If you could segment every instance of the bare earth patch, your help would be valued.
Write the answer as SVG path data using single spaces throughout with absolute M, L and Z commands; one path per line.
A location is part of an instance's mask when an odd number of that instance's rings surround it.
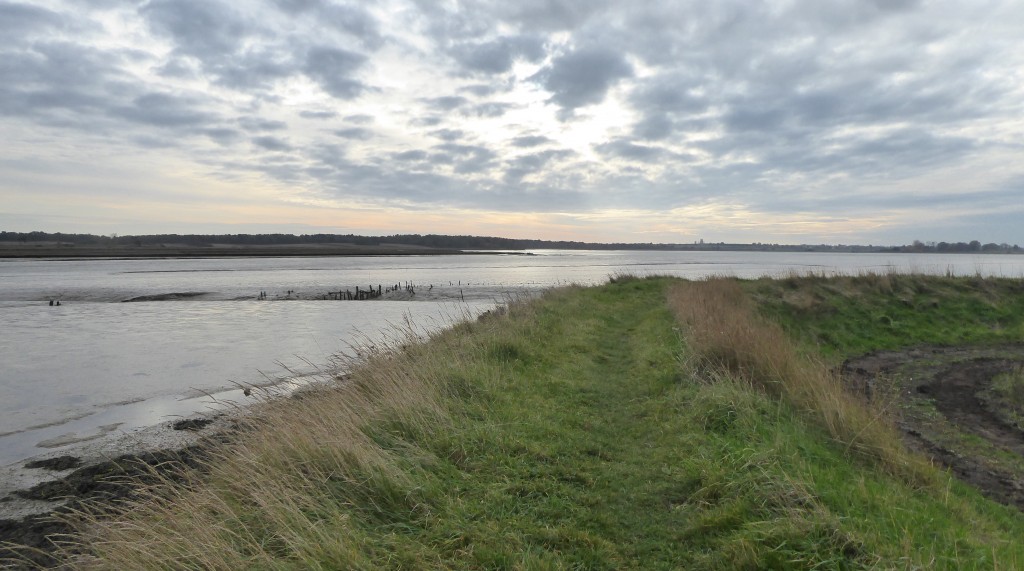
M 896 351 L 879 351 L 846 361 L 842 367 L 843 378 L 852 389 L 893 410 L 910 446 L 921 451 L 993 500 L 1024 510 L 1024 431 L 1014 424 L 1005 421 L 1004 409 L 1008 404 L 993 400 L 990 387 L 995 377 L 1018 370 L 1024 362 L 1024 345 L 993 347 L 919 347 Z

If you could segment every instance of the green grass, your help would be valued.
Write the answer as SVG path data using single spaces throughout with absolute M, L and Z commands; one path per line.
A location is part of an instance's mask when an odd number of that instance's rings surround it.
M 620 278 L 603 287 L 561 289 L 433 337 L 430 342 L 372 354 L 345 385 L 296 400 L 269 404 L 239 443 L 224 450 L 207 476 L 197 477 L 188 488 L 156 489 L 151 497 L 112 519 L 87 518 L 81 540 L 92 556 L 75 562 L 84 568 L 331 569 L 633 569 L 882 568 L 1009 569 L 1024 566 L 1024 517 L 1017 511 L 993 504 L 936 471 L 933 485 L 911 485 L 882 466 L 854 456 L 804 409 L 728 374 L 696 374 L 683 329 L 668 308 L 667 297 L 676 280 Z
M 744 282 L 744 288 L 757 302 L 764 314 L 779 322 L 790 334 L 829 357 L 843 358 L 881 349 L 893 349 L 919 344 L 954 345 L 968 343 L 993 343 L 1024 340 L 1024 280 L 1003 278 L 955 277 L 891 274 L 865 274 L 845 277 L 795 276 L 782 279 L 763 279 Z
M 996 375 L 988 388 L 977 395 L 982 400 L 988 405 L 990 410 L 1005 423 L 1012 426 L 1016 426 L 1019 430 L 1024 430 L 1024 366 L 1017 364 L 1011 371 Z

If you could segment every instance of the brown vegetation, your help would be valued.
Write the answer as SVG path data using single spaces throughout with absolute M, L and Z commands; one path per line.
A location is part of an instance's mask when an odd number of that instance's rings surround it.
M 833 438 L 861 457 L 877 461 L 889 471 L 917 484 L 934 483 L 934 471 L 926 459 L 906 450 L 897 431 L 884 411 L 871 409 L 844 389 L 837 374 L 816 357 L 802 354 L 781 327 L 758 316 L 750 300 L 735 279 L 714 278 L 703 281 L 679 283 L 670 290 L 670 307 L 685 325 L 684 334 L 700 369 L 712 375 L 725 373 L 769 393 L 784 398 L 826 429 Z

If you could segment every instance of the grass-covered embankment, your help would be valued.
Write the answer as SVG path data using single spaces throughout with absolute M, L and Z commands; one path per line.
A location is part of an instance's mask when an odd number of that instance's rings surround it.
M 830 357 L 843 358 L 881 349 L 893 349 L 922 344 L 948 345 L 1017 342 L 1024 340 L 1024 279 L 869 273 L 864 275 L 831 277 L 810 275 L 748 281 L 742 284 L 764 314 L 781 323 L 788 333 Z
M 757 373 L 758 357 L 741 348 L 733 362 L 694 342 L 693 329 L 715 327 L 716 306 L 683 324 L 680 303 L 718 303 L 712 298 L 682 300 L 677 279 L 623 280 L 598 288 L 566 288 L 434 336 L 430 342 L 372 356 L 342 386 L 267 405 L 258 421 L 186 488 L 165 489 L 116 518 L 89 527 L 82 538 L 95 568 L 337 569 L 341 568 L 724 569 L 765 567 L 1010 568 L 1024 566 L 1024 519 L 1019 512 L 988 501 L 896 450 L 878 454 L 885 432 L 862 444 L 876 417 L 852 431 L 833 424 L 852 417 L 814 409 L 817 389 L 786 390 L 787 374 Z M 757 336 L 763 323 L 748 310 L 749 329 Z

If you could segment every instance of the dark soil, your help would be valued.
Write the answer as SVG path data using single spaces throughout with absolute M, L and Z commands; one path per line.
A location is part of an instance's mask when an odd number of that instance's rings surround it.
M 173 430 L 177 430 L 196 431 L 201 429 L 212 423 L 214 419 L 208 418 L 191 418 L 189 419 L 184 419 L 173 423 L 172 426 Z
M 68 455 L 61 456 L 33 461 L 26 463 L 24 467 L 34 469 L 44 469 L 56 471 L 62 471 L 76 468 L 81 465 L 81 459 L 77 457 Z
M 976 446 L 963 445 L 963 438 L 949 438 L 957 432 L 983 439 L 992 449 L 1024 460 L 1024 433 L 1015 426 L 1002 422 L 978 395 L 988 387 L 996 375 L 1010 371 L 1024 363 L 1024 346 L 999 347 L 921 347 L 897 351 L 876 352 L 845 362 L 842 368 L 843 377 L 850 387 L 872 400 L 882 399 L 899 393 L 899 424 L 910 446 L 921 451 L 993 500 L 1024 510 L 1024 472 L 992 457 L 992 452 Z M 913 406 L 915 400 L 926 400 L 944 417 L 939 421 L 927 418 Z
M 160 301 L 176 301 L 195 298 L 206 294 L 208 292 L 173 292 L 175 293 L 170 293 L 151 295 L 143 295 L 124 300 L 124 302 L 137 302 Z

